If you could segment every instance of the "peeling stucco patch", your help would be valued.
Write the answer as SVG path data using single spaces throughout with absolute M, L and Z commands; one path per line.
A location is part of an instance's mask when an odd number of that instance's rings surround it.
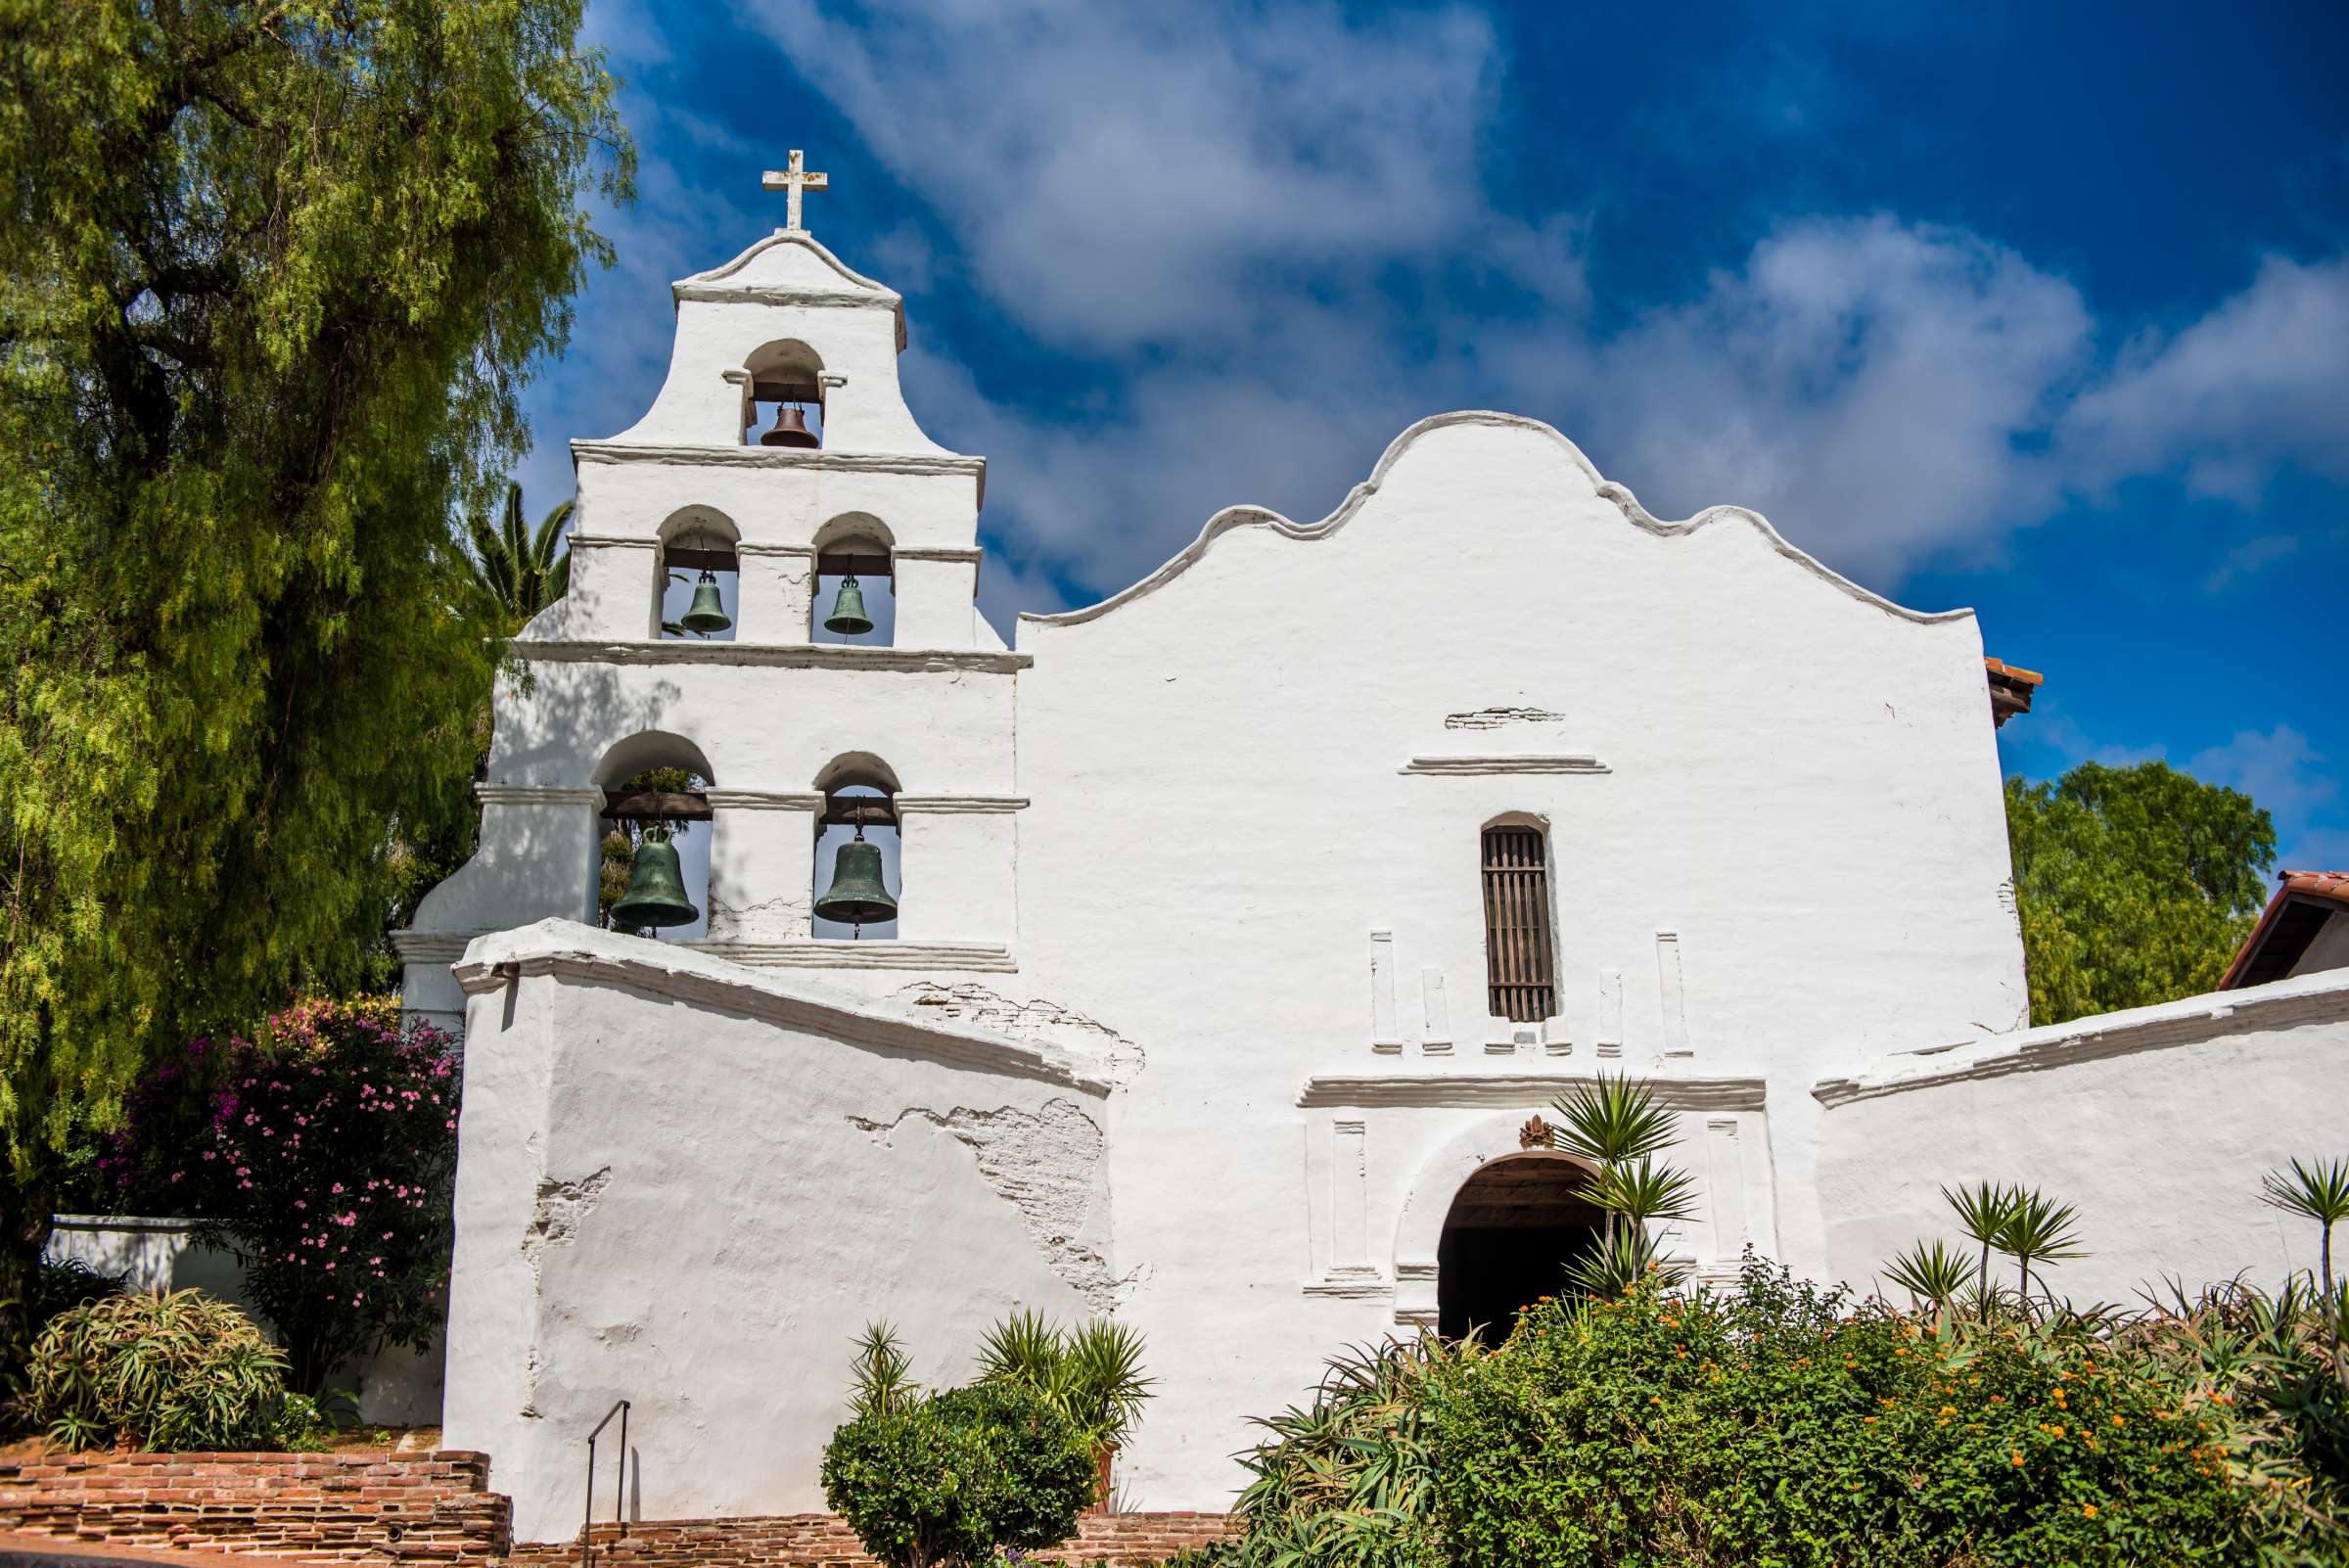
M 523 1237 L 522 1252 L 530 1263 L 535 1280 L 542 1253 L 549 1247 L 567 1244 L 575 1238 L 579 1223 L 593 1211 L 611 1181 L 612 1170 L 607 1166 L 578 1180 L 562 1181 L 542 1176 L 537 1185 L 532 1219 Z
M 1013 1205 L 1055 1276 L 1074 1288 L 1094 1312 L 1114 1312 L 1122 1291 L 1136 1275 L 1114 1275 L 1101 1249 L 1089 1238 L 1105 1228 L 1090 1224 L 1101 1189 L 1101 1161 L 1104 1142 L 1101 1130 L 1076 1102 L 1055 1096 L 1036 1114 L 1008 1106 L 987 1111 L 958 1106 L 944 1114 L 923 1107 L 908 1108 L 887 1123 L 853 1116 L 848 1120 L 885 1149 L 901 1124 L 913 1118 L 941 1129 L 974 1151 L 981 1175 L 994 1192 Z
M 1146 1063 L 1141 1045 L 1080 1010 L 1043 998 L 1015 999 L 970 982 L 950 986 L 925 981 L 902 987 L 897 996 L 926 1016 L 968 1023 L 990 1032 L 1018 1038 L 1046 1040 L 1093 1062 L 1110 1082 L 1121 1085 L 1130 1081 Z
M 1443 723 L 1448 730 L 1489 730 L 1521 723 L 1561 723 L 1567 716 L 1558 713 L 1528 707 L 1495 707 L 1479 710 L 1447 715 Z

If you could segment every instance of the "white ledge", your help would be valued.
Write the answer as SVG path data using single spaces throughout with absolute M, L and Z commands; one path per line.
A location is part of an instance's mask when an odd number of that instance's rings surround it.
M 1789 542 L 1761 514 L 1739 506 L 1715 506 L 1681 522 L 1665 522 L 1649 514 L 1627 486 L 1605 479 L 1578 446 L 1560 432 L 1541 420 L 1494 411 L 1472 410 L 1430 416 L 1405 429 L 1386 449 L 1366 481 L 1357 485 L 1333 512 L 1315 524 L 1299 524 L 1270 509 L 1247 505 L 1228 507 L 1211 516 L 1193 542 L 1142 579 L 1091 606 L 1055 614 L 1022 613 L 1020 623 L 1075 626 L 1162 587 L 1199 560 L 1221 533 L 1244 527 L 1263 527 L 1292 540 L 1313 541 L 1333 537 L 1378 488 L 1404 452 L 1427 434 L 1455 425 L 1479 425 L 1522 431 L 1554 441 L 1590 482 L 1599 497 L 1613 503 L 1629 523 L 1659 537 L 1687 537 L 1716 523 L 1741 524 L 1754 530 L 1778 554 L 1862 603 L 1913 623 L 1928 623 L 1972 618 L 1973 611 L 1919 612 L 1900 605 L 1851 581 Z
M 483 933 L 476 931 L 438 931 L 404 929 L 391 933 L 390 940 L 396 953 L 406 962 L 454 964 L 461 959 L 470 944 Z
M 483 805 L 548 805 L 602 804 L 605 791 L 595 786 L 540 785 L 483 781 L 473 786 L 476 797 Z
M 614 464 L 651 463 L 668 465 L 928 476 L 968 476 L 974 481 L 978 504 L 984 507 L 986 458 L 956 454 L 885 453 L 725 444 L 642 444 L 605 439 L 575 439 L 570 443 L 575 462 Z
M 669 945 L 714 954 L 751 967 L 809 969 L 966 971 L 1008 973 L 1017 971 L 1016 959 L 1008 947 L 999 944 L 807 938 L 764 944 L 725 939 L 703 939 L 674 943 Z
M 906 1052 L 985 1072 L 1049 1083 L 1105 1098 L 1111 1084 L 1084 1072 L 1073 1057 L 1057 1049 L 902 1013 L 803 979 L 775 976 L 683 945 L 655 943 L 559 919 L 477 938 L 454 973 L 469 995 L 486 994 L 521 979 L 546 977 L 617 986 L 684 1003 L 820 1033 L 845 1044 L 870 1050 Z
M 1027 808 L 1032 802 L 1026 797 L 959 796 L 918 796 L 901 794 L 893 798 L 892 803 L 899 814 L 914 812 L 933 814 L 991 814 L 1015 812 Z
M 1593 756 L 1582 754 L 1555 754 L 1551 755 L 1444 755 L 1415 757 L 1398 769 L 1398 773 L 1463 776 L 1521 774 L 1606 774 L 1612 769 Z
M 672 298 L 677 301 L 731 302 L 824 308 L 862 307 L 896 310 L 899 301 L 891 297 L 858 292 L 772 286 L 679 282 L 672 285 Z
M 816 810 L 823 807 L 825 798 L 821 792 L 712 788 L 702 792 L 712 809 L 757 810 Z
M 1301 1107 L 1543 1107 L 1568 1090 L 1596 1081 L 1587 1074 L 1397 1073 L 1359 1075 L 1320 1075 L 1308 1080 L 1295 1102 Z M 1762 1110 L 1766 1104 L 1766 1081 L 1759 1079 L 1651 1079 L 1645 1084 L 1659 1103 L 1676 1110 Z
M 987 649 L 927 649 L 818 643 L 766 643 L 682 639 L 629 641 L 537 640 L 518 637 L 506 644 L 516 657 L 531 662 L 629 665 L 705 665 L 758 668 L 896 669 L 900 670 L 1012 672 L 1032 667 L 1032 654 Z
M 2349 1021 L 2349 968 L 2236 990 L 2217 992 L 2002 1036 L 1994 1036 L 1889 1056 L 1856 1076 L 1826 1080 L 1814 1086 L 1812 1096 L 1828 1107 L 1954 1083 L 1998 1078 L 2153 1050 L 2188 1047 L 2245 1033 Z

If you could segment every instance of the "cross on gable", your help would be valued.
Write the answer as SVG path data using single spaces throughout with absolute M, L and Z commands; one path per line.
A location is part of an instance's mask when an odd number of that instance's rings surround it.
M 803 192 L 809 190 L 825 190 L 828 185 L 828 175 L 822 172 L 805 171 L 803 151 L 795 149 L 789 152 L 787 169 L 782 171 L 768 170 L 762 175 L 762 188 L 766 190 L 784 190 L 787 195 L 787 231 L 805 232 L 803 218 Z

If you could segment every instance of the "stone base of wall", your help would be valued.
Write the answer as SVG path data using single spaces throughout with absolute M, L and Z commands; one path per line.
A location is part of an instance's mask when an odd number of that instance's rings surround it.
M 874 1562 L 843 1521 L 829 1513 L 690 1521 L 665 1521 L 596 1526 L 590 1541 L 593 1568 L 873 1568 Z M 1116 1568 L 1142 1568 L 1163 1563 L 1183 1549 L 1207 1545 L 1231 1534 L 1232 1524 L 1226 1515 L 1198 1512 L 1086 1514 L 1075 1539 L 1036 1557 L 1082 1568 L 1104 1560 Z M 576 1538 L 571 1543 L 519 1545 L 510 1560 L 515 1566 L 576 1564 L 580 1555 Z
M 500 1563 L 511 1545 L 509 1501 L 486 1488 L 487 1456 L 476 1453 L 444 1451 L 426 1455 L 241 1453 L 58 1454 L 27 1463 L 0 1465 L 0 1530 L 125 1546 L 210 1549 L 309 1561 L 467 1565 Z

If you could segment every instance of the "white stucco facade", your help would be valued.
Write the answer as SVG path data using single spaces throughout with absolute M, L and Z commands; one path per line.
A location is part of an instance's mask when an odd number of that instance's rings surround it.
M 1435 1321 L 1446 1213 L 1471 1175 L 1519 1152 L 1518 1128 L 1571 1083 L 1604 1070 L 1649 1077 L 1678 1115 L 1701 1211 L 1668 1244 L 1708 1276 L 1732 1271 L 1743 1247 L 1863 1285 L 1888 1253 L 1940 1225 L 1936 1182 L 2042 1175 L 2061 1139 L 2025 1136 L 2036 1106 L 2162 1097 L 2182 1138 L 2210 1094 L 2270 1096 L 2304 1071 L 2339 1074 L 2349 993 L 2316 984 L 2275 1032 L 2178 1024 L 2160 1051 L 2032 1059 L 2032 1073 L 1900 1079 L 1913 1051 L 2033 1049 L 1980 635 L 1971 612 L 1914 613 L 1854 586 L 1734 506 L 1661 523 L 1551 428 L 1501 413 L 1442 414 L 1405 431 L 1344 503 L 1317 524 L 1234 508 L 1151 577 L 1085 611 L 1023 619 L 1012 650 L 974 612 L 984 466 L 923 437 L 897 390 L 901 302 L 795 230 L 679 286 L 670 376 L 645 419 L 613 439 L 574 443 L 580 486 L 571 594 L 517 640 L 523 672 L 501 685 L 480 854 L 426 900 L 404 945 L 409 1006 L 463 1028 L 468 1049 L 445 1415 L 451 1445 L 486 1449 L 526 1540 L 576 1529 L 582 1438 L 615 1398 L 629 1397 L 642 1518 L 820 1506 L 814 1458 L 843 1410 L 849 1337 L 873 1317 L 897 1321 L 929 1378 L 950 1381 L 1003 1309 L 1115 1313 L 1144 1332 L 1159 1391 L 1118 1475 L 1133 1506 L 1224 1505 L 1251 1417 L 1296 1399 L 1332 1348 Z M 714 818 L 708 942 L 661 944 L 591 930 L 602 789 L 670 761 L 701 774 Z M 2320 1130 L 2262 1118 L 2251 1100 L 2182 1171 L 2227 1199 L 2135 1229 L 2121 1173 L 2153 1159 L 2109 1109 L 2080 1190 L 2130 1233 L 2092 1237 L 2116 1276 L 2222 1257 L 2257 1175 Z M 903 841 L 897 940 L 819 941 L 808 923 L 818 816 L 843 767 L 888 778 Z M 1497 821 L 1538 827 L 1546 846 L 1555 1011 L 1524 1024 L 1490 1012 L 1479 835 Z M 808 634 L 817 558 L 845 535 L 889 551 L 898 616 L 893 647 L 819 645 Z M 737 552 L 740 609 L 732 642 L 664 640 L 657 609 L 664 551 L 690 528 Z M 776 363 L 826 378 L 821 450 L 742 445 L 749 397 Z

